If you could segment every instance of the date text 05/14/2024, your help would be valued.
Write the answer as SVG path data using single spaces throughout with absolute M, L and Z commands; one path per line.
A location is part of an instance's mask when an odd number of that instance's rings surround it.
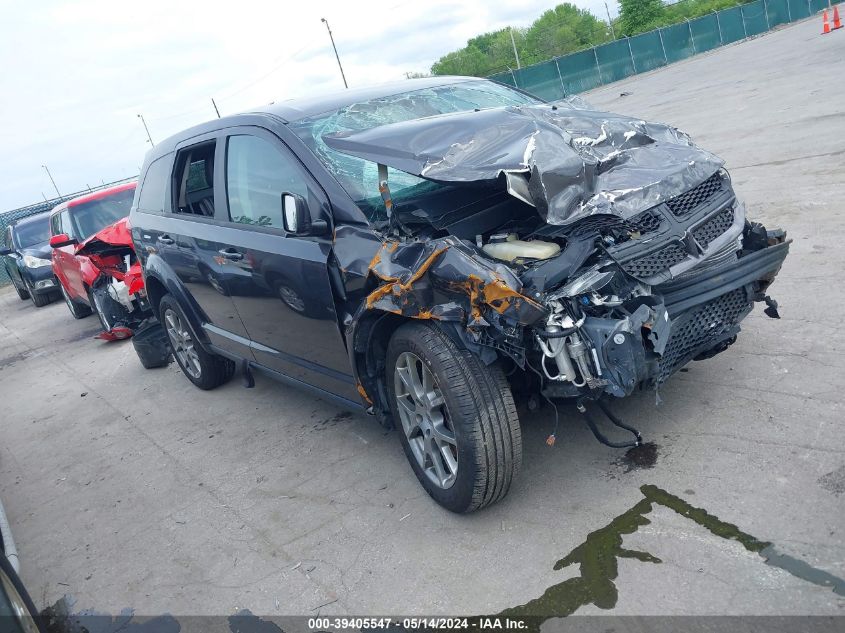
M 316 617 L 308 619 L 308 628 L 313 631 L 350 629 L 363 630 L 369 629 L 373 630 L 393 628 L 401 628 L 407 630 L 424 630 L 433 629 L 448 630 L 452 629 L 479 630 L 522 630 L 528 628 L 524 620 L 517 618 L 483 617 L 468 618 L 458 617 L 417 617 L 401 618 L 373 617 L 369 618 L 361 617 Z

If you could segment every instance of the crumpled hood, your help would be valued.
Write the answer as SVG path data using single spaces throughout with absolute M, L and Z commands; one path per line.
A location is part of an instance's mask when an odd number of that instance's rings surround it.
M 127 216 L 102 229 L 78 245 L 76 252 L 78 254 L 87 254 L 85 253 L 96 251 L 100 244 L 104 244 L 114 246 L 128 246 L 134 249 L 131 236 L 131 225 Z
M 453 183 L 502 180 L 514 196 L 534 205 L 548 224 L 564 225 L 594 214 L 613 214 L 626 219 L 692 188 L 720 169 L 724 161 L 694 145 L 687 135 L 672 127 L 597 111 L 580 109 L 564 104 L 510 107 L 456 113 L 418 119 L 376 127 L 363 131 L 323 136 L 327 145 L 336 150 L 438 182 Z

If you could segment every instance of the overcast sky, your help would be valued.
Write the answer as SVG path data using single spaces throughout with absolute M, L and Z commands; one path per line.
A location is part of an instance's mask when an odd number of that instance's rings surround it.
M 346 0 L 280 1 L 146 0 L 140 4 L 100 0 L 32 1 L 0 0 L 0 57 L 2 64 L 0 111 L 0 210 L 7 210 L 55 196 L 55 191 L 41 164 L 47 164 L 62 194 L 137 174 L 148 144 L 138 113 L 143 113 L 154 141 L 215 116 L 210 98 L 214 97 L 223 115 L 274 101 L 344 88 L 321 16 L 329 20 L 350 87 L 401 79 L 407 71 L 428 71 L 432 63 L 479 33 L 509 26 L 527 26 L 544 11 L 558 4 L 552 0 L 513 0 L 502 4 L 488 0 L 375 0 L 363 3 Z M 577 5 L 606 20 L 603 0 L 574 0 Z M 615 16 L 616 1 L 608 1 Z

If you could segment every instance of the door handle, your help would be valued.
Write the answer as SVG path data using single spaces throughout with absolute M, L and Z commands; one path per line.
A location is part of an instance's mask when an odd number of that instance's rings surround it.
M 166 234 L 158 237 L 157 240 L 160 243 L 166 245 L 171 245 L 175 243 L 175 241 L 167 235 Z
M 233 261 L 239 261 L 244 258 L 244 254 L 230 248 L 218 250 L 218 253 L 228 260 Z

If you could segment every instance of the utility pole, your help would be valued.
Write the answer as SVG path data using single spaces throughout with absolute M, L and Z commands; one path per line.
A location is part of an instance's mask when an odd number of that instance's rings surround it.
M 348 86 L 343 69 L 341 64 L 336 46 L 334 42 L 332 33 L 328 22 L 325 18 L 321 18 L 321 20 L 326 26 L 332 45 L 342 77 L 344 85 L 348 90 Z
M 51 174 L 47 166 L 42 164 L 43 169 L 45 170 L 53 186 L 56 191 L 58 197 L 62 197 Z
M 611 33 L 614 40 L 616 39 L 614 30 L 607 2 L 604 2 L 608 18 L 608 24 L 611 30 Z
M 215 101 L 214 98 L 211 98 L 211 101 L 213 105 L 218 118 L 218 119 L 221 118 L 220 114 Z
M 142 114 L 138 114 L 137 116 L 141 121 L 148 137 L 148 140 L 153 148 L 155 145 L 151 137 L 149 130 Z
M 512 43 L 513 49 L 518 70 L 521 69 L 521 66 L 513 33 L 513 28 L 509 26 L 510 36 Z

